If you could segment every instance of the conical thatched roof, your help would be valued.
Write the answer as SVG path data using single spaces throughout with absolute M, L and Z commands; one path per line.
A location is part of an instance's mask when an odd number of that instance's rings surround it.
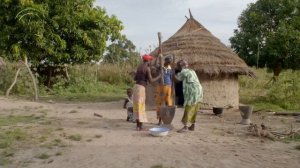
M 188 61 L 190 67 L 199 73 L 203 73 L 211 76 L 215 75 L 226 74 L 240 74 L 253 76 L 253 72 L 251 71 L 243 60 L 229 48 L 224 45 L 219 39 L 214 36 L 203 26 L 190 15 L 190 17 L 182 27 L 171 37 L 166 41 L 162 42 L 162 47 L 163 55 L 175 55 L 177 60 L 184 59 Z M 159 49 L 157 48 L 150 54 L 154 56 L 158 56 Z

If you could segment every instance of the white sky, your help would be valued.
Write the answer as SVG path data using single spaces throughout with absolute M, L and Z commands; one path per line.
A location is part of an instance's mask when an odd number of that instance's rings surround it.
M 96 6 L 104 7 L 109 15 L 115 14 L 118 19 L 122 21 L 125 28 L 123 32 L 134 44 L 141 53 L 142 54 L 147 52 L 151 49 L 158 45 L 158 41 L 157 32 L 161 32 L 163 37 L 162 41 L 166 40 L 176 32 L 186 21 L 185 15 L 189 17 L 188 9 L 190 8 L 194 18 L 200 22 L 205 27 L 215 36 L 221 40 L 224 44 L 228 45 L 230 44 L 228 39 L 233 35 L 233 30 L 237 28 L 237 20 L 243 10 L 246 9 L 247 5 L 252 2 L 256 2 L 256 0 L 96 0 Z

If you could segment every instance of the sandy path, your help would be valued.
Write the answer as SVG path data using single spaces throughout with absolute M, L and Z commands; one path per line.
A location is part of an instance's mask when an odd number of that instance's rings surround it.
M 152 137 L 146 132 L 139 132 L 135 131 L 135 125 L 125 121 L 126 115 L 125 110 L 121 109 L 123 102 L 97 103 L 38 103 L 0 98 L 0 114 L 5 111 L 11 108 L 38 107 L 42 107 L 49 110 L 47 117 L 54 120 L 59 121 L 59 126 L 64 128 L 64 132 L 68 134 L 79 134 L 83 136 L 80 142 L 65 140 L 69 146 L 64 148 L 54 149 L 33 148 L 20 151 L 14 156 L 14 162 L 10 167 L 18 167 L 25 162 L 29 162 L 28 167 L 41 168 L 97 168 L 101 167 L 106 168 L 138 168 L 142 167 L 149 168 L 155 165 L 163 165 L 164 167 L 185 168 L 211 167 L 238 168 L 242 168 L 246 167 L 257 168 L 263 167 L 282 168 L 286 167 L 291 168 L 299 167 L 300 163 L 300 151 L 295 149 L 296 144 L 295 142 L 287 144 L 281 142 L 268 140 L 246 135 L 246 127 L 236 124 L 240 119 L 239 112 L 232 110 L 227 110 L 222 118 L 214 116 L 209 112 L 199 113 L 197 120 L 197 124 L 196 131 L 183 134 L 175 133 L 182 126 L 180 122 L 183 112 L 182 108 L 177 109 L 173 124 L 174 129 L 167 137 Z M 284 129 L 288 128 L 290 123 L 294 123 L 294 127 L 300 128 L 300 124 L 295 122 L 292 117 L 280 117 L 268 116 L 262 117 L 258 115 L 254 115 L 252 121 L 259 124 L 263 122 L 273 128 Z M 40 160 L 33 157 L 38 153 L 46 151 L 51 154 L 58 150 L 63 154 L 46 160 Z M 148 128 L 154 127 L 156 122 L 154 111 L 147 111 L 150 123 L 144 125 Z M 94 112 L 103 115 L 103 119 L 93 116 Z M 95 135 L 101 136 L 95 139 Z M 69 113 L 73 110 L 74 113 Z

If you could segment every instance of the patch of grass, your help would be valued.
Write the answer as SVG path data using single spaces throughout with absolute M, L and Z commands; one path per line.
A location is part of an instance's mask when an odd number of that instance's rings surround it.
M 84 121 L 81 121 L 77 122 L 77 124 L 88 124 L 88 122 Z
M 57 131 L 63 131 L 65 129 L 61 127 L 60 127 L 55 130 Z
M 133 86 L 134 81 L 133 80 L 129 73 L 135 70 L 136 63 L 130 63 L 126 64 L 101 64 L 101 66 L 94 64 L 88 64 L 72 65 L 68 66 L 68 71 L 70 76 L 70 80 L 66 81 L 63 77 L 57 76 L 53 77 L 54 84 L 51 88 L 51 90 L 42 85 L 43 82 L 41 78 L 39 87 L 40 99 L 46 101 L 50 100 L 61 101 L 90 101 L 95 102 L 104 101 L 102 102 L 110 101 L 114 101 L 123 99 L 125 91 L 128 86 Z M 18 80 L 18 84 L 12 89 L 11 96 L 18 95 L 18 98 L 32 98 L 32 86 L 31 81 L 28 75 L 21 75 Z M 5 70 L 1 72 L 0 81 L 0 94 L 4 94 L 3 90 L 7 90 L 5 89 L 8 88 L 15 73 L 15 69 L 18 67 L 18 63 L 12 62 L 7 61 Z M 33 110 L 40 110 L 36 106 Z M 54 103 L 52 101 L 48 103 Z
M 151 168 L 164 168 L 162 164 L 158 164 L 158 165 L 151 166 Z
M 49 156 L 47 153 L 43 153 L 35 157 L 43 160 L 50 158 L 50 154 Z
M 27 133 L 20 129 L 13 129 L 15 130 L 7 131 L 4 133 L 0 133 L 0 148 L 7 148 L 9 147 L 18 141 L 23 141 L 28 137 Z
M 62 140 L 60 139 L 54 139 L 52 143 L 52 145 L 57 146 L 61 145 L 62 144 Z
M 42 142 L 40 143 L 47 141 L 48 137 L 46 136 L 42 136 L 38 138 L 39 142 Z
M 290 136 L 283 139 L 282 142 L 287 143 L 296 142 L 300 142 L 300 134 L 296 133 L 296 134 Z M 300 148 L 300 145 L 299 146 Z
M 41 114 L 47 115 L 48 112 L 52 112 L 51 111 L 50 109 L 41 109 L 37 112 L 39 113 L 43 113 Z
M 11 150 L 5 150 L 2 155 L 5 157 L 10 157 L 14 156 L 14 152 Z
M 81 141 L 82 138 L 80 134 L 76 134 L 68 136 L 68 139 L 75 141 Z
M 72 110 L 68 113 L 77 113 L 79 111 L 75 110 Z
M 56 151 L 55 156 L 61 156 L 62 154 L 62 152 L 57 152 Z
M 293 141 L 300 142 L 300 134 L 295 134 L 291 136 L 288 138 L 288 140 Z
M 13 162 L 9 159 L 4 157 L 0 157 L 0 167 L 3 166 L 5 166 L 10 164 Z
M 101 134 L 97 134 L 96 136 L 95 134 L 95 138 L 101 138 L 103 136 Z
M 34 115 L 26 116 L 17 116 L 12 115 L 8 116 L 0 116 L 0 126 L 8 126 L 15 125 L 19 123 L 31 123 L 37 120 L 37 119 Z
M 51 125 L 52 123 L 52 121 L 51 121 L 47 120 L 49 121 L 44 121 L 38 122 L 42 125 Z
M 298 94 L 300 91 L 300 71 L 296 71 L 286 70 L 282 71 L 276 82 L 269 81 L 272 79 L 273 75 L 272 73 L 268 73 L 266 69 L 252 69 L 258 77 L 257 79 L 250 78 L 246 76 L 239 76 L 239 84 L 240 88 L 239 92 L 240 96 L 240 102 L 243 104 L 249 104 L 254 106 L 254 111 L 260 110 L 265 111 L 271 110 L 272 111 L 299 111 L 300 109 L 300 94 Z

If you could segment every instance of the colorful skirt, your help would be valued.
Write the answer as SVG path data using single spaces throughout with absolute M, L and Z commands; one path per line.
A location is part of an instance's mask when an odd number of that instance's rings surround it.
M 170 85 L 163 85 L 165 86 L 158 85 L 157 87 L 156 85 L 155 91 L 156 105 L 157 119 L 159 116 L 159 114 L 161 106 L 165 104 L 165 105 L 170 106 L 174 105 L 173 104 L 172 95 L 172 89 Z
M 200 108 L 200 103 L 197 103 L 193 105 L 186 105 L 185 107 L 184 114 L 182 119 L 182 123 L 185 125 L 187 125 L 189 123 L 194 124 L 196 121 L 196 117 L 198 112 Z
M 145 87 L 141 85 L 135 84 L 133 88 L 133 112 L 135 119 L 139 120 L 139 122 L 148 122 L 147 117 L 145 110 L 145 102 L 146 98 Z

